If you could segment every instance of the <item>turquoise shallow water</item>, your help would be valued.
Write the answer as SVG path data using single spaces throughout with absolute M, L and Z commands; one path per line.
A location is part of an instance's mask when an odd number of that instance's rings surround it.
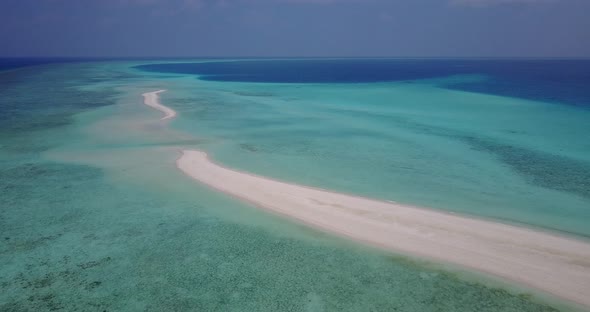
M 181 117 L 174 125 L 180 129 L 205 136 L 212 142 L 207 146 L 222 163 L 290 181 L 400 202 L 523 223 L 588 236 L 590 215 L 590 147 L 588 137 L 590 130 L 590 112 L 580 108 L 437 88 L 437 82 L 358 84 L 319 84 L 313 85 L 289 84 L 215 83 L 187 81 L 185 86 L 178 82 L 179 91 L 172 90 L 162 98 L 180 111 Z
M 430 82 L 408 85 L 395 83 L 343 85 L 262 84 L 196 81 L 193 77 L 144 73 L 131 68 L 131 63 L 54 64 L 2 73 L 0 99 L 5 115 L 0 134 L 0 233 L 0 310 L 5 311 L 163 311 L 540 311 L 569 310 L 561 303 L 531 295 L 529 291 L 514 289 L 472 274 L 366 248 L 283 220 L 200 186 L 176 171 L 174 163 L 179 146 L 209 150 L 223 164 L 286 180 L 381 198 L 521 222 L 588 235 L 582 221 L 587 220 L 585 191 L 574 183 L 553 187 L 558 171 L 570 174 L 588 159 L 582 138 L 579 142 L 561 139 L 569 132 L 586 130 L 585 112 L 513 99 L 438 89 Z M 161 100 L 181 114 L 168 128 L 153 122 L 160 115 L 142 104 L 140 93 L 166 88 Z M 512 159 L 518 154 L 548 162 L 545 172 L 535 171 Z M 519 123 L 519 114 L 534 115 L 529 124 Z M 537 127 L 544 119 L 551 119 L 556 128 Z

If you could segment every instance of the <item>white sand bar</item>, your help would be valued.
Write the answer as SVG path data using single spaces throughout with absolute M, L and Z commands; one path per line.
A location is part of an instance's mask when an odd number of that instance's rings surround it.
M 585 242 L 540 231 L 425 209 L 332 192 L 278 181 L 226 168 L 211 161 L 203 151 L 185 150 L 177 162 L 178 168 L 191 177 L 215 189 L 255 204 L 260 207 L 298 220 L 311 226 L 389 250 L 455 264 L 498 276 L 527 286 L 536 288 L 573 302 L 590 307 L 590 244 Z
M 177 114 L 176 111 L 172 110 L 172 109 L 161 104 L 160 105 L 159 98 L 159 93 L 165 92 L 167 90 L 161 90 L 157 91 L 144 93 L 142 94 L 144 98 L 144 104 L 162 112 L 166 115 L 159 120 L 165 120 L 174 118 Z
M 213 162 L 204 152 L 186 149 L 177 161 L 178 168 L 191 177 L 217 190 L 249 202 L 268 210 L 297 220 L 313 227 L 385 249 L 458 265 L 504 278 L 526 286 L 535 288 L 590 308 L 590 243 L 546 232 L 437 211 L 332 192 L 325 190 L 287 183 L 227 168 Z M 164 119 L 175 118 L 176 112 L 160 103 L 158 94 L 166 90 L 144 93 L 145 104 L 165 113 Z

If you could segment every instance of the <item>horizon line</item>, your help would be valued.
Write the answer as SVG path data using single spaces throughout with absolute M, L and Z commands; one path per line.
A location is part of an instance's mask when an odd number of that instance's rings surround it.
M 481 59 L 494 60 L 524 59 L 547 60 L 590 60 L 590 56 L 0 56 L 0 59 L 59 59 L 82 60 L 132 60 L 136 59 L 140 60 L 153 59 Z

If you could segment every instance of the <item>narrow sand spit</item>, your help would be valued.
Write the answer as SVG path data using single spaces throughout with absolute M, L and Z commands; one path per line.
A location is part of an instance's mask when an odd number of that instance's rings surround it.
M 541 290 L 590 308 L 590 243 L 545 232 L 442 212 L 333 192 L 279 181 L 223 167 L 209 159 L 206 153 L 194 150 L 184 150 L 182 155 L 177 161 L 177 167 L 190 177 L 212 188 L 256 205 L 264 209 L 292 218 L 316 228 L 385 249 L 458 265 L 497 276 L 523 285 Z M 146 103 L 151 100 L 152 106 L 171 110 L 158 102 L 157 93 L 145 93 Z
M 165 90 L 161 90 L 157 91 L 144 93 L 142 94 L 144 98 L 144 104 L 149 106 L 164 113 L 166 115 L 159 120 L 165 120 L 170 119 L 176 117 L 177 113 L 173 110 L 159 103 L 159 96 L 158 94 L 167 91 Z

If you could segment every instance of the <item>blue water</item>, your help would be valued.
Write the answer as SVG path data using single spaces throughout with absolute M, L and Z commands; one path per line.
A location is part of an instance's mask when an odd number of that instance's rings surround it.
M 147 71 L 198 75 L 200 79 L 216 81 L 283 83 L 364 83 L 394 81 L 407 81 L 463 75 L 474 75 L 478 79 L 465 79 L 452 82 L 448 81 L 442 84 L 445 87 L 460 90 L 518 97 L 535 100 L 564 103 L 582 106 L 590 106 L 590 60 L 494 60 L 418 59 L 414 60 L 402 59 L 311 59 L 309 60 L 256 60 L 191 63 L 172 63 L 140 65 L 136 67 Z
M 60 63 L 71 62 L 76 61 L 76 59 L 60 58 L 21 58 L 23 57 L 15 58 L 0 58 L 0 71 L 14 69 L 23 67 L 40 65 L 54 63 Z
M 352 193 L 521 223 L 588 236 L 588 155 L 588 110 L 573 102 L 527 100 L 515 97 L 458 91 L 447 85 L 485 83 L 481 73 L 451 73 L 446 76 L 418 75 L 411 79 L 370 83 L 249 82 L 205 80 L 202 74 L 143 70 L 145 65 L 178 62 L 169 60 L 49 63 L 0 73 L 0 311 L 450 311 L 551 311 L 571 309 L 561 302 L 448 267 L 370 249 L 281 219 L 195 183 L 174 168 L 179 148 L 205 149 L 225 165 L 280 179 Z M 160 114 L 142 104 L 141 93 L 166 88 L 161 101 L 179 112 L 179 117 L 165 128 L 156 122 Z M 256 61 L 262 67 L 280 63 Z
M 584 60 L 487 60 L 318 59 L 312 60 L 259 60 L 153 64 L 135 66 L 142 72 L 177 74 L 184 79 L 173 92 L 164 95 L 171 106 L 180 111 L 183 117 L 176 124 L 179 129 L 221 141 L 210 148 L 223 163 L 278 178 L 373 197 L 488 217 L 586 236 L 590 236 L 590 184 L 590 114 L 588 110 L 590 61 Z

